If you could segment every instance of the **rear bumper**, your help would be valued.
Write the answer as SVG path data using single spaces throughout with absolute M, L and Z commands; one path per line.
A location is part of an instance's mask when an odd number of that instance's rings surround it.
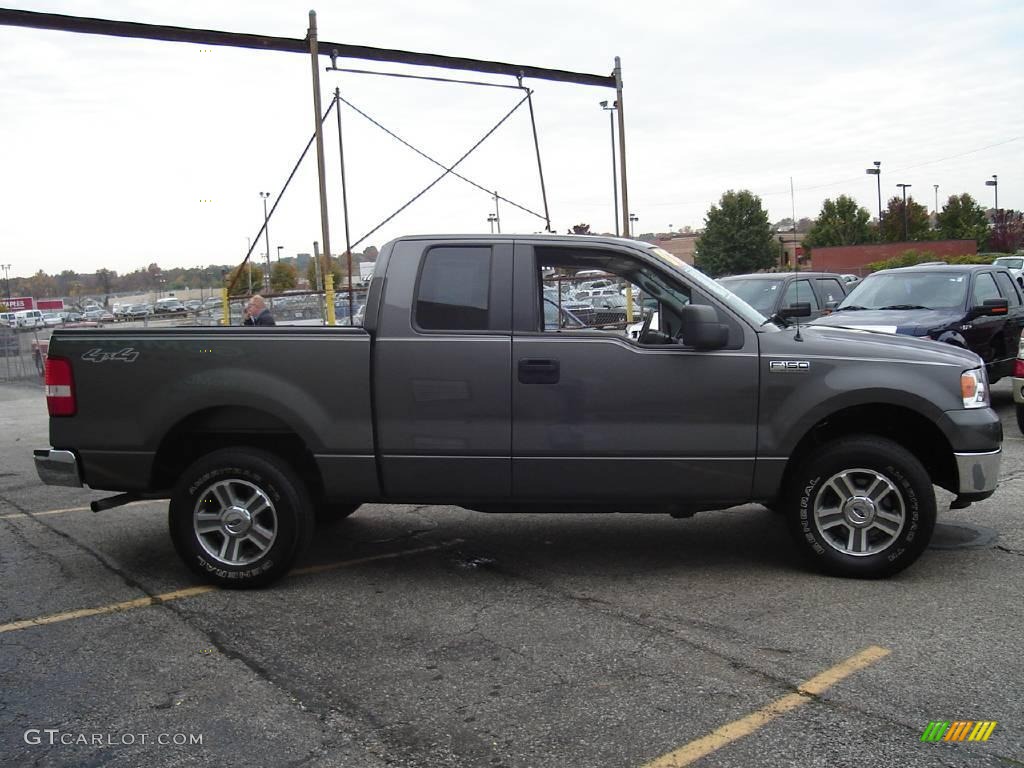
M 43 449 L 34 451 L 34 459 L 38 475 L 43 482 L 48 485 L 75 487 L 83 487 L 78 459 L 73 452 L 64 450 Z
M 1001 448 L 991 452 L 954 453 L 959 473 L 959 494 L 964 497 L 970 497 L 976 500 L 989 497 L 998 485 L 999 473 L 1001 462 Z

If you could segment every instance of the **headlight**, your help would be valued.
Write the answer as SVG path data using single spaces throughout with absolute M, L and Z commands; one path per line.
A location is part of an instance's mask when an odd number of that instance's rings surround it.
M 986 407 L 990 404 L 987 379 L 984 367 L 963 372 L 961 376 L 961 391 L 964 408 L 979 408 Z

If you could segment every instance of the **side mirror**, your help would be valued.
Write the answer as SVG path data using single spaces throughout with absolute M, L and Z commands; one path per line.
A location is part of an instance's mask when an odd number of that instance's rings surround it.
M 970 314 L 975 317 L 986 316 L 995 316 L 1006 315 L 1008 312 L 1008 300 L 1004 298 L 997 298 L 993 299 L 985 299 L 982 305 L 971 308 Z
M 697 350 L 710 350 L 723 348 L 728 343 L 729 335 L 728 326 L 719 322 L 717 313 L 713 307 L 705 305 L 691 305 L 681 307 L 680 311 L 682 332 L 682 340 L 684 344 Z
M 811 317 L 811 308 L 809 302 L 799 302 L 791 304 L 787 307 L 781 308 L 778 313 L 779 317 L 786 319 L 789 318 Z

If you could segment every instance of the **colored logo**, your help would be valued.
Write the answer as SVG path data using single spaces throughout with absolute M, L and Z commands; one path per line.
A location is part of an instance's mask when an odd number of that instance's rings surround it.
M 998 721 L 930 721 L 919 739 L 923 742 L 956 741 L 987 741 L 992 734 Z

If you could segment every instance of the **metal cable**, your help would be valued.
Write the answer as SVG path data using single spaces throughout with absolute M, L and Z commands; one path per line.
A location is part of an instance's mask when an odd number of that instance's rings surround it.
M 441 162 L 435 159 L 411 144 L 354 105 L 343 97 L 339 97 L 340 101 L 406 147 L 438 167 L 446 169 L 454 176 L 493 197 L 494 193 L 478 183 L 456 172 L 452 171 Z M 513 201 L 498 195 L 499 199 L 541 220 L 549 221 L 546 216 Z M 527 92 L 527 99 L 529 98 L 530 92 L 524 88 Z
M 446 167 L 444 172 L 427 186 L 380 223 L 351 245 L 356 247 L 375 233 L 421 197 L 438 183 L 446 177 L 501 126 L 513 114 L 529 99 L 529 93 L 504 116 L 480 139 L 455 162 L 450 167 Z

